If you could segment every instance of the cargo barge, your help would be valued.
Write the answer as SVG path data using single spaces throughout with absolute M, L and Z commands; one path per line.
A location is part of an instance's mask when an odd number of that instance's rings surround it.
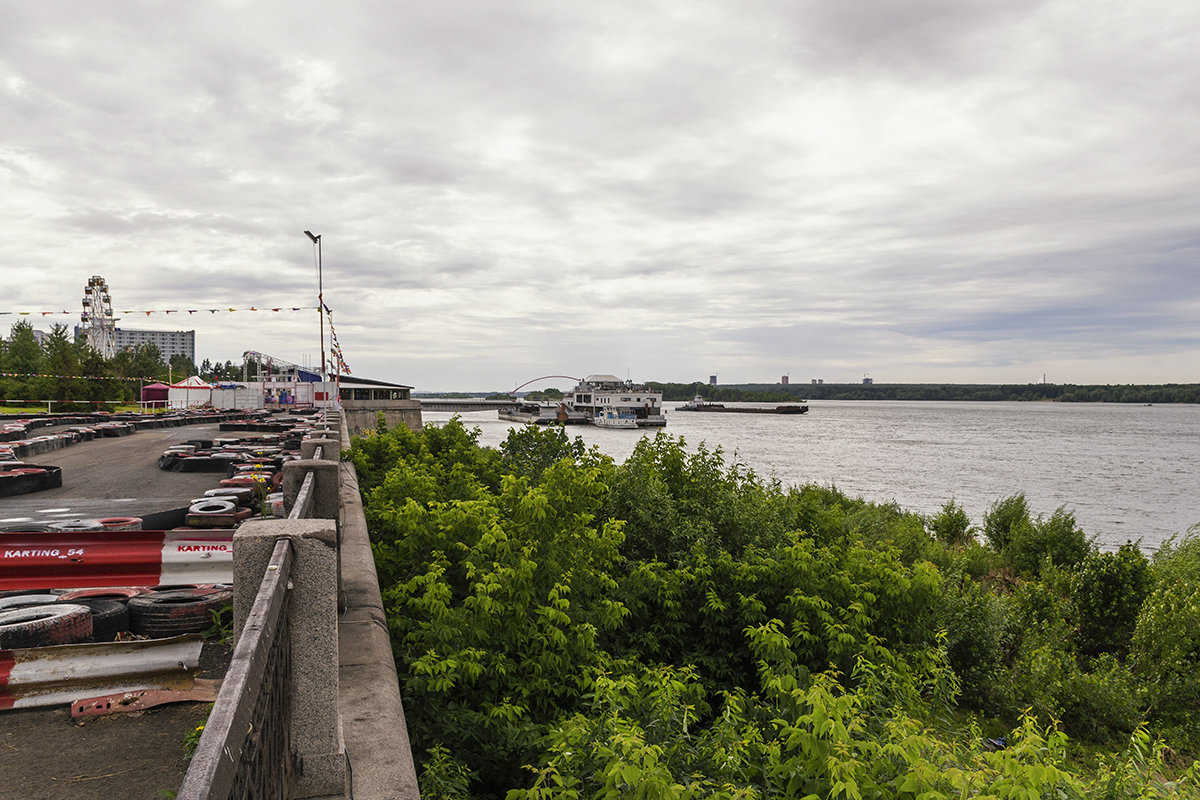
M 729 408 L 722 404 L 703 401 L 703 397 L 697 396 L 692 400 L 674 409 L 680 411 L 729 413 L 795 415 L 807 413 L 810 408 L 805 404 L 796 404 L 782 405 L 771 408 Z

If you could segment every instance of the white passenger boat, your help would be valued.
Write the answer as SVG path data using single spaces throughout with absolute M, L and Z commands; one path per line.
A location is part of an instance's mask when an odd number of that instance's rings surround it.
M 612 407 L 596 408 L 592 422 L 596 427 L 626 429 L 638 429 L 638 418 L 632 413 L 624 412 Z

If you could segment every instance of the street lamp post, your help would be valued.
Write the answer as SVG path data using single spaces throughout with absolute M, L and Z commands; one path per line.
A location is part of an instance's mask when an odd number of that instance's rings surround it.
M 318 303 L 320 331 L 321 361 L 321 380 L 323 383 L 326 379 L 326 365 L 324 341 L 324 310 L 322 276 L 321 235 L 315 235 L 309 230 L 303 231 L 317 247 L 318 253 Z

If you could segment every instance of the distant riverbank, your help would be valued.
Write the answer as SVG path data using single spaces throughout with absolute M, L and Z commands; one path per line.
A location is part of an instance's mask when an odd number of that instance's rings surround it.
M 711 385 L 698 382 L 688 384 L 651 382 L 651 386 L 663 392 L 664 399 L 670 401 L 689 400 L 697 394 L 711 401 L 788 402 L 800 399 L 837 400 L 964 401 L 1026 401 L 1093 402 L 1137 404 L 1200 403 L 1200 383 L 1148 385 L 1000 384 L 811 384 L 741 384 Z

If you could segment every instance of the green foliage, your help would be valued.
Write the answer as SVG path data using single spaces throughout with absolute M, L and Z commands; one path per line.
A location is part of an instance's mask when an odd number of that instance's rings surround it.
M 983 531 L 985 540 L 996 551 L 1003 552 L 1020 530 L 1031 526 L 1030 514 L 1024 493 L 1018 493 L 992 504 L 985 514 Z
M 1003 600 L 980 583 L 967 577 L 949 585 L 942 596 L 939 623 L 947 631 L 946 648 L 949 661 L 961 682 L 963 704 L 969 708 L 995 713 L 1003 711 L 1005 706 L 998 694 L 998 685 L 1004 676 L 1008 620 L 1008 609 Z
M 763 483 L 740 463 L 727 467 L 720 447 L 712 452 L 702 444 L 690 453 L 683 439 L 659 433 L 653 438 L 642 438 L 626 461 L 616 469 L 610 481 L 611 494 L 602 511 L 605 516 L 626 520 L 626 542 L 623 552 L 630 561 L 657 560 L 672 565 L 691 560 L 696 554 L 726 552 L 736 555 L 749 547 L 769 547 L 785 542 L 787 532 L 795 528 L 788 506 L 779 502 L 783 494 L 777 485 Z
M 1049 518 L 1041 517 L 1029 524 L 1017 524 L 1010 531 L 1011 538 L 1003 553 L 1006 560 L 1021 574 L 1034 575 L 1040 573 L 1047 561 L 1057 566 L 1073 567 L 1083 561 L 1093 550 L 1093 546 L 1076 523 L 1073 514 L 1060 507 Z
M 1166 680 L 1170 695 L 1154 702 L 1152 722 L 1176 744 L 1191 742 L 1183 727 L 1195 712 L 1197 595 L 1161 595 L 1162 585 L 1140 602 L 1147 565 L 1135 550 L 1096 555 L 1065 511 L 1033 521 L 1021 494 L 995 504 L 984 523 L 988 547 L 974 542 L 965 516 L 952 500 L 930 521 L 896 507 L 847 498 L 834 487 L 780 488 L 710 450 L 665 435 L 643 440 L 620 466 L 554 428 L 519 428 L 495 451 L 455 420 L 417 432 L 381 427 L 347 451 L 359 472 L 396 660 L 425 796 L 452 798 L 725 798 L 1144 797 L 1195 796 L 1195 769 L 1180 774 L 1142 725 L 1152 686 Z M 945 720 L 956 704 L 998 715 L 1015 726 L 1007 750 L 984 753 L 978 727 L 950 728 Z M 1129 751 L 1107 755 L 1084 776 L 1067 762 L 1069 735 L 1111 746 L 1132 732 Z M 1197 550 L 1188 542 L 1171 547 L 1161 569 L 1180 571 Z M 1128 664 L 1120 659 L 1131 634 Z
M 424 762 L 419 779 L 420 794 L 424 800 L 466 800 L 470 797 L 469 788 L 471 773 L 469 769 L 457 761 L 447 749 L 439 744 L 428 749 L 428 757 Z
M 1061 507 L 1048 518 L 1040 516 L 1035 520 L 1031 519 L 1026 499 L 1023 493 L 1018 493 L 993 504 L 985 514 L 983 534 L 988 544 L 1002 555 L 1005 562 L 1024 575 L 1038 575 L 1047 561 L 1060 566 L 1072 566 L 1078 564 L 1093 550 L 1093 546 L 1076 524 L 1074 514 Z
M 937 540 L 948 545 L 957 546 L 965 545 L 974 540 L 974 534 L 969 516 L 964 509 L 952 499 L 944 504 L 938 514 L 931 517 L 928 522 L 929 531 Z
M 581 461 L 588 450 L 580 437 L 570 440 L 561 426 L 547 426 L 543 429 L 533 423 L 520 428 L 512 429 L 500 447 L 506 467 L 514 473 L 528 478 L 536 483 L 546 469 L 565 459 Z M 593 452 L 591 459 L 605 458 Z
M 1200 730 L 1195 723 L 1200 717 L 1200 576 L 1194 574 L 1183 580 L 1161 580 L 1143 603 L 1135 628 L 1130 653 L 1134 666 L 1134 673 L 1142 683 L 1145 699 L 1153 718 L 1186 746 L 1200 749 Z
M 811 384 L 736 384 L 712 387 L 696 384 L 659 384 L 671 388 L 669 399 L 680 400 L 692 398 L 691 387 L 700 386 L 705 397 L 718 392 L 740 393 L 747 399 L 794 400 L 798 397 L 820 400 L 891 400 L 914 401 L 1018 401 L 1097 402 L 1146 404 L 1153 403 L 1200 403 L 1200 384 L 1124 385 L 1081 385 L 1042 383 L 1018 384 L 839 384 L 833 383 Z
M 1200 524 L 1192 527 L 1182 539 L 1172 537 L 1163 543 L 1155 554 L 1153 560 L 1153 570 L 1159 580 L 1170 582 L 1186 581 L 1200 574 Z
M 211 627 L 202 633 L 203 638 L 214 638 L 222 644 L 230 644 L 234 638 L 232 604 L 225 604 L 219 608 L 210 610 Z
M 1153 585 L 1149 562 L 1137 546 L 1127 542 L 1114 553 L 1093 552 L 1084 559 L 1074 577 L 1073 598 L 1078 626 L 1078 641 L 1080 653 L 1090 657 L 1111 653 L 1123 658 L 1128 652 L 1139 612 Z

